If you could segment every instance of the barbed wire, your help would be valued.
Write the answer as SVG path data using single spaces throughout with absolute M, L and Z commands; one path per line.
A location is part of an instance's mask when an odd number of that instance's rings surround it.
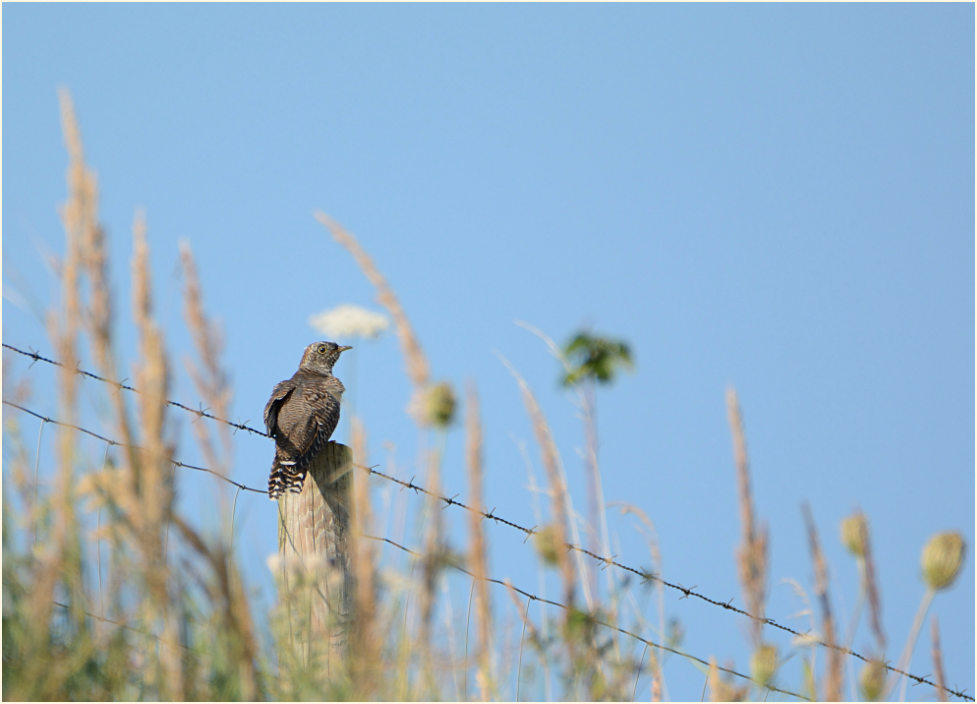
M 836 650 L 867 663 L 873 660 L 845 646 L 821 640 L 809 632 L 802 632 L 764 616 L 758 616 L 732 604 L 732 599 L 724 602 L 687 587 L 669 581 L 649 571 L 636 568 L 571 543 L 566 543 L 565 548 L 578 552 L 606 566 L 612 566 L 634 575 L 645 581 L 654 581 L 682 594 L 684 598 L 693 598 L 787 633 L 810 644 Z M 526 534 L 526 540 L 538 533 L 536 527 L 528 527 L 495 514 L 493 509 L 488 512 L 474 509 L 456 498 L 442 495 L 415 483 L 413 479 L 404 481 L 377 469 L 354 463 L 355 467 L 417 493 L 423 494 L 448 506 L 455 506 Z M 75 429 L 115 446 L 141 448 L 116 441 L 84 428 L 52 419 L 13 402 L 4 400 L 3 404 L 15 407 L 46 422 Z M 224 419 L 175 401 L 167 400 L 165 404 L 265 437 L 269 434 L 243 424 Z M 235 481 L 211 469 L 187 464 L 171 459 L 175 466 L 211 474 L 245 491 L 267 494 L 267 490 L 250 487 Z M 908 678 L 916 683 L 940 688 L 935 682 L 883 662 L 882 666 L 888 671 Z M 33 352 L 27 352 L 4 342 L 2 347 L 35 360 L 65 368 L 64 364 Z M 136 393 L 140 393 L 136 388 L 78 368 L 75 373 Z M 973 697 L 962 692 L 944 687 L 944 691 L 965 700 L 976 701 Z
M 96 614 L 86 609 L 82 609 L 82 613 L 87 617 L 99 622 L 117 626 L 124 629 L 150 637 L 160 644 L 173 648 L 179 648 L 189 653 L 196 655 L 204 655 L 204 653 L 177 642 L 173 642 L 166 639 L 151 631 L 140 628 Z M 67 611 L 71 611 L 74 607 L 59 601 L 52 601 L 54 605 Z
M 193 408 L 179 402 L 167 399 L 165 404 L 183 410 L 196 415 L 223 423 L 232 427 L 265 437 L 270 437 L 267 433 L 249 426 L 216 416 L 204 410 Z M 135 393 L 141 393 L 139 390 L 123 382 L 108 379 L 97 374 L 80 368 L 71 369 L 74 373 Z M 35 362 L 40 361 L 62 368 L 68 368 L 64 363 L 45 357 L 34 351 L 26 351 L 2 342 L 3 347 L 31 359 Z
M 77 425 L 57 420 L 27 408 L 15 402 L 3 399 L 2 403 L 17 409 L 39 419 L 43 422 L 76 430 L 106 443 L 111 447 L 118 447 L 144 451 L 142 447 L 118 441 Z M 207 473 L 235 486 L 240 490 L 248 491 L 256 493 L 267 494 L 266 490 L 253 488 L 233 480 L 217 471 L 209 468 L 185 463 L 170 457 L 168 461 L 176 467 Z
M 618 632 L 648 646 L 662 650 L 696 662 L 710 668 L 710 662 L 690 653 L 685 652 L 670 646 L 657 643 L 618 625 L 598 618 L 594 618 L 595 623 Z M 539 596 L 515 585 L 511 581 L 484 576 L 481 580 L 513 590 L 532 601 L 552 606 L 568 611 L 572 608 L 564 603 Z M 422 553 L 398 543 L 390 538 L 367 535 L 362 536 L 368 539 L 388 544 L 418 559 L 424 558 Z M 775 692 L 792 696 L 798 699 L 810 701 L 810 697 L 767 684 L 762 688 Z M 717 665 L 718 670 L 743 679 L 753 681 L 752 677 L 727 667 Z M 448 566 L 467 575 L 473 579 L 480 579 L 475 574 L 463 566 L 449 561 Z

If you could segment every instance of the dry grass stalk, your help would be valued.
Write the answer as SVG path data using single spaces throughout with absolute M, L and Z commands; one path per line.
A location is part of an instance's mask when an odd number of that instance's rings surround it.
M 81 267 L 85 258 L 84 253 L 85 244 L 93 240 L 89 230 L 96 228 L 97 188 L 94 174 L 85 166 L 81 139 L 70 96 L 63 90 L 60 95 L 63 131 L 69 156 L 67 176 L 69 196 L 61 211 L 66 237 L 65 258 L 61 265 L 62 288 L 62 315 L 59 321 L 51 314 L 52 333 L 60 360 L 63 365 L 60 370 L 64 408 L 74 416 L 74 402 L 76 387 L 73 370 L 79 365 L 75 345 L 82 316 Z
M 651 693 L 650 700 L 654 702 L 659 702 L 663 701 L 662 684 L 662 677 L 660 660 L 655 652 L 651 651 L 649 654 L 649 658 L 652 681 L 651 682 Z
M 89 281 L 90 301 L 88 314 L 85 318 L 91 333 L 92 348 L 96 363 L 104 376 L 113 379 L 118 377 L 114 353 L 112 348 L 113 306 L 109 278 L 109 265 L 105 230 L 98 221 L 97 182 L 95 175 L 85 166 L 80 134 L 68 94 L 63 91 L 61 97 L 65 136 L 71 162 L 69 169 L 69 182 L 72 195 L 63 212 L 65 218 L 71 220 L 84 250 L 83 260 Z M 126 445 L 132 445 L 132 437 L 121 388 L 117 385 L 109 385 L 111 402 L 116 416 L 117 437 Z
M 143 612 L 148 623 L 163 623 L 163 638 L 178 642 L 180 630 L 176 610 L 171 602 L 169 562 L 166 553 L 167 531 L 172 518 L 174 495 L 173 484 L 172 449 L 164 438 L 167 405 L 168 371 L 161 331 L 153 317 L 149 257 L 144 218 L 138 213 L 133 227 L 134 247 L 132 270 L 134 316 L 140 339 L 139 344 L 141 364 L 137 365 L 135 376 L 137 385 L 141 392 L 138 397 L 141 453 L 133 469 L 132 477 L 134 494 L 138 502 L 138 511 L 129 517 L 136 527 L 147 592 Z M 161 670 L 155 683 L 164 698 L 185 696 L 183 663 L 179 653 L 169 649 L 160 649 Z
M 188 242 L 180 242 L 180 256 L 185 282 L 185 293 L 184 314 L 200 360 L 200 367 L 188 359 L 186 363 L 188 371 L 205 405 L 218 417 L 229 418 L 231 392 L 227 377 L 219 362 L 222 345 L 215 323 L 207 317 L 203 307 L 202 296 L 197 267 Z M 216 426 L 220 435 L 221 453 L 216 452 L 209 430 L 212 426 L 198 422 L 193 424 L 194 431 L 208 466 L 226 477 L 232 461 L 232 442 L 230 425 L 221 423 Z
M 749 690 L 748 686 L 735 687 L 720 675 L 720 671 L 714 656 L 710 656 L 709 660 L 708 681 L 710 700 L 716 702 L 733 702 L 744 701 Z
M 940 701 L 948 701 L 947 694 L 945 688 L 945 680 L 937 618 L 934 616 L 931 621 L 932 656 L 933 662 L 937 693 Z
M 733 438 L 734 458 L 736 465 L 742 535 L 742 542 L 737 554 L 740 578 L 749 612 L 757 617 L 763 617 L 765 610 L 765 602 L 767 559 L 767 532 L 765 528 L 757 529 L 755 523 L 755 514 L 750 486 L 749 463 L 742 417 L 735 388 L 729 387 L 726 393 L 727 412 Z M 762 624 L 757 619 L 750 619 L 754 646 L 760 646 L 762 639 Z
M 448 552 L 443 535 L 443 519 L 440 501 L 435 497 L 441 493 L 440 472 L 441 453 L 435 449 L 424 453 L 427 465 L 426 482 L 432 495 L 426 498 L 423 547 L 420 565 L 421 571 L 421 587 L 419 591 L 420 630 L 418 641 L 422 662 L 423 678 L 428 697 L 440 698 L 439 687 L 440 681 L 434 669 L 435 654 L 432 645 L 432 629 L 438 590 L 438 582 Z
M 377 290 L 378 302 L 386 308 L 394 321 L 395 327 L 407 364 L 407 373 L 416 389 L 423 389 L 428 385 L 430 377 L 429 366 L 404 310 L 384 277 L 379 271 L 373 261 L 353 235 L 346 230 L 337 222 L 322 212 L 315 212 L 316 219 L 328 229 L 336 241 L 349 251 L 364 274 Z
M 137 397 L 140 414 L 140 445 L 144 452 L 134 470 L 135 492 L 141 501 L 141 519 L 146 555 L 163 555 L 161 529 L 168 521 L 173 502 L 172 451 L 164 439 L 167 391 L 168 387 L 168 369 L 161 332 L 153 317 L 149 260 L 145 221 L 139 214 L 133 226 L 134 248 L 132 269 L 133 283 L 133 305 L 136 325 L 140 335 L 139 346 L 141 362 L 135 370 L 136 383 L 141 392 Z
M 34 522 L 49 504 L 52 518 L 49 539 L 34 544 L 30 574 L 31 588 L 25 596 L 30 621 L 37 626 L 29 632 L 29 651 L 40 655 L 46 652 L 54 635 L 52 616 L 56 591 L 60 585 L 68 594 L 70 618 L 77 624 L 83 622 L 83 583 L 81 577 L 81 548 L 74 501 L 75 480 L 74 470 L 77 448 L 75 430 L 62 426 L 57 431 L 58 467 L 51 503 L 46 497 L 38 496 L 39 488 L 35 481 L 32 522 L 36 536 L 40 538 L 48 530 Z M 66 254 L 61 266 L 61 315 L 49 311 L 47 320 L 50 337 L 64 366 L 59 369 L 58 378 L 62 390 L 59 399 L 59 415 L 69 423 L 75 423 L 77 410 L 77 380 L 72 370 L 78 366 L 77 340 L 79 333 L 82 294 L 80 278 L 84 255 L 84 228 L 91 219 L 89 212 L 94 179 L 85 171 L 72 107 L 67 95 L 61 94 L 62 120 L 70 156 L 67 178 L 69 195 L 62 209 L 62 218 L 66 235 Z M 27 663 L 31 673 L 27 676 L 36 680 L 41 691 L 56 691 L 61 678 L 58 672 L 47 670 L 43 661 L 34 658 Z
M 261 696 L 262 686 L 257 667 L 259 653 L 251 611 L 243 579 L 228 549 L 221 553 L 226 567 L 221 573 L 228 575 L 222 583 L 226 618 L 227 632 L 231 634 L 230 643 L 234 652 L 230 654 L 233 662 L 237 665 L 239 679 L 241 686 L 241 696 L 243 700 L 254 700 Z
M 491 608 L 487 581 L 487 551 L 482 514 L 484 510 L 482 497 L 483 477 L 482 452 L 482 428 L 480 423 L 478 397 L 473 385 L 468 390 L 466 417 L 466 459 L 469 481 L 469 494 L 472 510 L 469 514 L 470 545 L 469 552 L 469 568 L 474 576 L 475 602 L 475 611 L 477 626 L 476 658 L 478 663 L 477 679 L 481 700 L 491 699 L 491 643 L 490 638 Z
M 433 495 L 426 498 L 426 517 L 423 543 L 422 572 L 422 587 L 419 594 L 420 598 L 421 630 L 419 639 L 423 649 L 429 648 L 431 641 L 431 630 L 437 594 L 437 583 L 446 553 L 446 547 L 443 537 L 443 519 L 440 502 L 435 496 L 441 494 L 440 471 L 440 452 L 433 450 L 426 453 L 427 466 L 426 481 Z M 429 663 L 433 654 L 429 653 L 424 656 L 425 663 Z
M 645 511 L 632 504 L 619 504 L 622 514 L 634 514 L 644 526 L 647 532 L 647 538 L 651 559 L 652 569 L 660 575 L 664 572 L 663 562 L 660 547 L 656 536 L 657 532 L 653 523 Z M 662 701 L 664 683 L 660 658 L 653 650 L 648 653 L 652 680 L 652 701 Z M 665 613 L 665 603 L 664 586 L 660 580 L 654 580 L 653 587 L 657 595 L 658 627 L 659 633 L 666 634 Z
M 221 654 L 229 658 L 232 667 L 236 666 L 236 674 L 241 687 L 241 699 L 254 700 L 263 695 L 256 664 L 258 652 L 243 582 L 227 548 L 222 545 L 210 546 L 181 516 L 174 514 L 171 520 L 189 546 L 203 559 L 211 574 L 212 581 L 204 577 L 197 578 L 205 588 L 213 604 L 217 609 L 221 639 L 218 644 L 230 643 L 230 652 Z
M 815 594 L 819 597 L 822 613 L 822 626 L 824 641 L 828 647 L 828 667 L 824 689 L 824 698 L 829 701 L 840 701 L 842 697 L 842 652 L 835 647 L 837 643 L 834 623 L 828 593 L 828 578 L 827 565 L 819 541 L 816 527 L 808 505 L 804 504 L 803 508 L 804 518 L 807 525 L 808 536 L 815 576 Z
M 63 289 L 61 330 L 57 332 L 57 317 L 51 313 L 52 338 L 63 366 L 59 373 L 60 396 L 62 404 L 61 418 L 73 423 L 78 380 L 74 370 L 80 362 L 75 346 L 81 322 L 86 323 L 90 331 L 95 360 L 106 376 L 115 377 L 111 340 L 112 306 L 108 277 L 108 267 L 105 231 L 98 222 L 98 191 L 96 175 L 85 165 L 82 140 L 70 95 L 62 89 L 59 96 L 64 137 L 69 159 L 67 174 L 68 199 L 61 209 L 66 236 L 66 254 L 62 269 Z M 58 511 L 58 529 L 73 533 L 68 561 L 58 567 L 71 593 L 71 610 L 80 617 L 86 598 L 81 584 L 83 544 L 74 505 L 76 493 L 84 488 L 74 482 L 72 469 L 77 448 L 72 444 L 62 446 L 60 496 L 64 503 Z M 110 393 L 118 427 L 114 434 L 127 447 L 125 451 L 130 467 L 133 462 L 132 437 L 120 388 L 112 385 Z M 124 539 L 114 524 L 110 524 L 95 540 L 108 534 L 115 549 L 110 554 L 113 569 L 126 561 L 120 547 Z M 121 613 L 122 580 L 110 570 L 108 605 L 114 613 Z M 95 633 L 100 651 L 118 652 L 107 644 L 108 631 L 101 626 Z M 51 581 L 38 578 L 35 595 L 51 604 L 47 589 Z M 85 306 L 81 286 L 81 277 L 86 271 L 89 279 L 90 306 Z M 50 613 L 48 606 L 34 618 L 36 624 L 50 624 Z M 104 603 L 101 587 L 101 564 L 99 559 L 99 601 Z M 73 431 L 65 429 L 62 439 L 68 438 Z M 125 493 L 125 486 L 116 487 L 116 493 Z M 98 473 L 104 481 L 104 471 Z
M 48 320 L 51 337 L 63 366 L 59 368 L 60 416 L 68 423 L 76 423 L 78 381 L 74 370 L 79 364 L 77 341 L 82 314 L 81 267 L 83 263 L 87 229 L 91 227 L 95 218 L 95 177 L 85 168 L 81 142 L 70 97 L 63 91 L 60 96 L 63 128 L 69 153 L 68 182 L 68 199 L 61 210 L 66 237 L 66 252 L 61 268 L 62 290 L 61 317 L 51 312 Z M 72 493 L 76 449 L 74 431 L 62 426 L 59 430 L 60 471 L 57 486 L 54 537 L 55 551 L 44 557 L 52 559 L 51 565 L 67 557 L 71 526 L 76 522 Z M 38 598 L 49 604 L 38 611 L 49 622 L 54 583 L 58 576 L 53 571 L 42 575 Z M 43 558 L 38 564 L 45 565 Z
M 382 639 L 377 619 L 376 584 L 377 549 L 375 542 L 365 537 L 372 534 L 373 519 L 369 491 L 369 473 L 363 472 L 352 476 L 352 531 L 353 539 L 351 559 L 353 582 L 353 629 L 350 635 L 350 674 L 355 687 L 354 696 L 364 700 L 374 699 L 378 694 L 376 666 L 381 662 Z M 367 466 L 367 446 L 365 430 L 359 418 L 353 417 L 351 424 L 351 438 L 354 464 L 361 467 Z
M 549 678 L 547 662 L 543 645 L 544 640 L 533 622 L 528 616 L 528 601 L 524 608 L 520 595 L 509 579 L 504 579 L 503 582 L 523 625 L 523 633 L 528 632 L 530 641 L 543 657 L 542 664 L 547 679 L 547 692 Z M 516 701 L 520 701 L 519 690 L 521 682 L 521 669 L 524 638 L 520 638 L 520 642 L 516 676 L 517 676 Z
M 581 411 L 585 431 L 586 447 L 584 452 L 585 470 L 590 487 L 588 498 L 589 549 L 594 553 L 609 555 L 611 551 L 598 457 L 598 440 L 596 416 L 596 401 L 594 385 L 590 382 L 577 389 L 577 404 Z M 581 579 L 585 601 L 589 608 L 593 608 L 593 601 L 597 594 L 596 567 L 580 559 L 578 553 L 577 569 Z M 524 321 L 515 321 L 516 325 L 525 329 L 540 338 L 561 365 L 565 374 L 571 374 L 573 367 L 569 360 L 552 338 L 536 327 Z M 614 592 L 613 578 L 610 571 L 605 571 L 608 593 Z M 575 522 L 570 524 L 574 542 L 580 544 Z M 598 534 L 601 542 L 598 547 Z
M 549 427 L 536 399 L 525 380 L 519 375 L 507 360 L 503 359 L 504 363 L 519 385 L 523 398 L 542 456 L 543 464 L 550 490 L 553 520 L 549 527 L 553 531 L 552 538 L 555 559 L 563 581 L 564 593 L 563 601 L 569 607 L 574 606 L 576 579 L 567 547 L 568 492 L 559 463 L 559 455 Z
M 585 469 L 591 490 L 588 494 L 588 514 L 589 534 L 588 547 L 592 552 L 599 553 L 597 542 L 597 533 L 599 524 L 605 555 L 610 553 L 604 516 L 597 508 L 603 504 L 603 497 L 597 460 L 596 406 L 591 384 L 589 393 L 576 388 L 577 404 L 580 409 L 584 423 L 586 446 L 584 453 Z M 540 329 L 527 322 L 518 320 L 514 324 L 525 329 L 542 340 L 563 369 L 564 374 L 570 374 L 573 368 L 569 360 L 553 339 Z M 581 576 L 587 603 L 591 604 L 591 593 L 596 594 L 596 571 L 586 563 L 578 563 L 578 570 Z M 610 575 L 608 571 L 608 586 L 610 590 Z M 575 534 L 574 541 L 580 544 Z
M 27 518 L 25 528 L 31 536 L 29 545 L 36 545 L 38 534 L 37 518 L 38 514 L 38 502 L 35 493 L 39 487 L 29 469 L 37 466 L 37 459 L 32 457 L 17 416 L 5 414 L 3 418 L 4 424 L 4 441 L 10 454 L 3 467 L 6 476 L 11 479 L 11 484 L 16 490 L 19 502 L 24 508 L 24 514 Z M 4 389 L 4 398 L 23 405 L 29 397 L 29 390 L 25 384 L 17 384 L 16 388 Z M 8 364 L 9 358 L 3 358 L 3 379 L 5 384 L 10 383 L 12 376 Z M 46 424 L 42 421 L 39 427 L 37 444 L 39 447 Z
M 586 440 L 585 461 L 585 469 L 589 485 L 588 499 L 589 549 L 598 554 L 603 550 L 604 554 L 610 554 L 606 517 L 603 510 L 604 498 L 598 456 L 598 441 L 595 386 L 593 380 L 587 380 L 580 393 Z M 590 568 L 586 577 L 592 593 L 597 595 L 597 577 L 595 569 Z
M 188 243 L 180 242 L 180 257 L 185 279 L 185 291 L 184 314 L 201 362 L 202 369 L 187 361 L 188 371 L 204 403 L 219 417 L 228 417 L 231 393 L 226 374 L 220 364 L 221 343 L 217 334 L 215 324 L 208 318 L 203 307 L 201 288 L 195 262 Z M 232 660 L 238 664 L 243 697 L 254 699 L 260 690 L 256 663 L 258 655 L 248 597 L 243 587 L 243 580 L 231 556 L 232 549 L 229 545 L 204 555 L 211 561 L 219 575 L 216 602 L 221 604 L 222 626 L 229 633 L 234 634 Z M 221 450 L 217 451 L 211 435 L 212 424 L 193 423 L 195 435 L 209 467 L 225 476 L 232 461 L 232 444 L 229 425 L 218 424 Z M 226 495 L 221 492 L 222 514 L 225 520 L 234 520 L 227 516 Z
M 880 653 L 885 651 L 886 641 L 881 620 L 881 603 L 875 573 L 874 562 L 867 519 L 865 520 L 866 532 L 864 543 L 863 575 L 866 598 L 869 606 L 869 621 L 871 629 L 876 639 L 876 643 Z
M 585 698 L 594 699 L 597 691 L 603 688 L 604 679 L 594 637 L 593 622 L 594 605 L 587 584 L 583 584 L 588 612 L 581 612 L 576 605 L 576 586 L 580 579 L 574 570 L 567 539 L 567 529 L 571 503 L 557 448 L 545 417 L 528 385 L 506 359 L 502 360 L 518 383 L 541 453 L 551 498 L 551 512 L 554 520 L 535 536 L 536 545 L 544 557 L 555 561 L 563 584 L 563 602 L 566 606 L 563 623 L 563 636 L 568 657 L 568 674 L 572 689 L 581 685 L 586 688 Z M 582 556 L 577 552 L 578 566 Z

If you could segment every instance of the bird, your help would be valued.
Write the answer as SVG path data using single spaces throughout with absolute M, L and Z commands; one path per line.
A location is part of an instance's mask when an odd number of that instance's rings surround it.
M 268 484 L 269 499 L 276 500 L 286 491 L 301 492 L 308 468 L 334 432 L 340 416 L 340 401 L 345 388 L 341 381 L 333 375 L 332 370 L 341 353 L 352 348 L 325 341 L 309 344 L 305 349 L 298 369 L 289 379 L 279 382 L 274 388 L 264 410 L 264 419 L 268 434 L 277 442 Z

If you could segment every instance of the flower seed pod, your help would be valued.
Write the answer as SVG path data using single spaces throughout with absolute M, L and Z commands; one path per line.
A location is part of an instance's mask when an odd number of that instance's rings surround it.
M 421 425 L 430 427 L 445 428 L 449 426 L 454 418 L 456 406 L 456 398 L 450 385 L 446 382 L 441 382 L 416 391 L 410 405 L 409 411 Z
M 842 541 L 848 550 L 855 556 L 859 558 L 865 558 L 868 539 L 868 524 L 864 514 L 858 512 L 844 519 L 841 524 L 841 533 Z
M 865 700 L 872 701 L 879 701 L 884 692 L 886 671 L 882 661 L 874 660 L 865 665 L 862 669 L 860 676 L 860 686 L 862 695 Z
M 563 548 L 558 539 L 558 529 L 556 525 L 551 524 L 544 527 L 536 532 L 534 538 L 535 547 L 541 559 L 548 565 L 555 566 L 559 564 L 559 550 Z
M 777 667 L 777 649 L 775 645 L 769 644 L 761 644 L 756 648 L 751 657 L 751 677 L 756 684 L 761 687 L 765 687 L 770 684 Z
M 949 586 L 958 574 L 964 557 L 965 543 L 962 535 L 956 532 L 944 532 L 933 536 L 925 546 L 922 555 L 922 566 L 924 578 L 928 586 L 934 590 L 940 590 Z

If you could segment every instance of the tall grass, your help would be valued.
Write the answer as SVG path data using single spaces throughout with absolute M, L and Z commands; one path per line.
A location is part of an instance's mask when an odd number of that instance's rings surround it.
M 581 395 L 589 482 L 594 495 L 582 522 L 573 506 L 559 449 L 530 384 L 507 361 L 530 421 L 544 473 L 548 512 L 525 549 L 560 584 L 553 611 L 540 612 L 545 598 L 490 572 L 483 489 L 483 437 L 477 389 L 468 388 L 462 414 L 449 384 L 433 382 L 429 364 L 395 293 L 355 237 L 325 215 L 316 216 L 357 263 L 394 320 L 414 394 L 409 413 L 417 425 L 424 487 L 429 491 L 424 521 L 401 544 L 382 531 L 371 491 L 365 427 L 357 416 L 350 423 L 355 470 L 349 495 L 352 620 L 343 646 L 344 658 L 326 668 L 311 654 L 311 643 L 295 643 L 300 589 L 319 589 L 306 565 L 280 564 L 279 603 L 269 611 L 260 608 L 235 556 L 233 528 L 237 498 L 229 484 L 215 482 L 220 531 L 180 507 L 181 475 L 174 466 L 178 421 L 166 401 L 176 369 L 166 352 L 167 334 L 155 316 L 146 220 L 137 213 L 132 230 L 134 253 L 130 274 L 134 319 L 120 322 L 111 290 L 106 232 L 99 222 L 97 178 L 87 165 L 70 97 L 61 94 L 62 120 L 68 155 L 68 198 L 62 209 L 66 247 L 60 266 L 60 300 L 47 318 L 53 348 L 59 361 L 57 425 L 42 420 L 35 441 L 22 414 L 9 405 L 4 409 L 3 558 L 3 697 L 8 700 L 507 699 L 529 698 L 631 700 L 645 691 L 654 700 L 668 697 L 663 658 L 688 656 L 702 669 L 704 694 L 714 699 L 781 696 L 841 698 L 845 681 L 842 653 L 834 648 L 798 646 L 810 678 L 798 683 L 783 682 L 779 672 L 786 655 L 768 642 L 762 621 L 748 619 L 751 662 L 737 671 L 705 653 L 686 654 L 666 622 L 663 582 L 654 575 L 638 585 L 609 570 L 603 596 L 595 578 L 600 564 L 566 544 L 581 546 L 580 533 L 592 536 L 589 551 L 611 555 L 597 459 L 596 402 L 592 390 Z M 226 419 L 232 394 L 215 326 L 205 310 L 203 286 L 189 244 L 180 246 L 186 326 L 195 347 L 186 369 L 202 405 Z M 727 396 L 743 537 L 736 557 L 748 612 L 764 617 L 768 576 L 767 534 L 752 500 L 744 423 L 735 391 Z M 860 516 L 850 547 L 862 571 L 861 597 L 868 604 L 877 646 L 872 662 L 847 678 L 866 697 L 886 695 L 885 640 L 878 622 L 878 599 L 865 518 Z M 463 415 L 468 489 L 467 540 L 446 533 L 441 495 L 442 449 L 457 415 Z M 126 376 L 114 349 L 121 324 L 138 334 L 133 396 L 114 384 L 100 385 L 106 397 L 101 418 L 80 411 L 77 368 L 87 358 L 107 380 Z M 230 428 L 221 423 L 193 422 L 193 437 L 211 472 L 228 478 L 235 463 Z M 823 637 L 829 644 L 840 641 L 827 590 L 826 564 L 812 520 L 808 525 Z M 11 378 L 5 359 L 4 400 L 30 406 L 30 385 Z M 657 624 L 645 623 L 634 594 L 657 589 Z M 636 507 L 624 507 L 642 520 L 656 571 L 663 567 L 652 522 Z M 70 425 L 100 429 L 115 445 L 93 445 Z M 943 677 L 935 620 L 932 649 L 940 696 Z M 380 548 L 387 546 L 403 556 L 402 564 L 380 564 Z M 42 457 L 42 436 L 56 433 L 56 452 Z M 930 598 L 953 579 L 943 571 L 927 593 Z M 953 562 L 952 554 L 932 557 L 935 571 Z M 818 675 L 816 653 L 825 651 L 829 667 Z M 462 590 L 446 587 L 451 576 L 467 585 Z

